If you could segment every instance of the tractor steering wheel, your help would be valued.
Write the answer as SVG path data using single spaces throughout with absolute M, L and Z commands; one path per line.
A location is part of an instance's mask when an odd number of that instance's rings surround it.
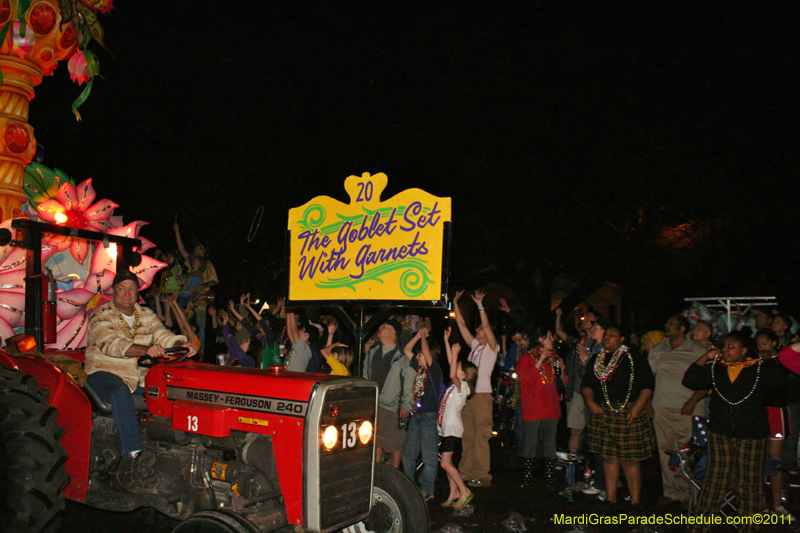
M 183 361 L 188 358 L 189 348 L 181 346 L 164 349 L 165 356 L 160 358 L 155 358 L 148 355 L 145 355 L 138 358 L 137 365 L 141 367 L 149 368 L 158 364 L 177 362 Z

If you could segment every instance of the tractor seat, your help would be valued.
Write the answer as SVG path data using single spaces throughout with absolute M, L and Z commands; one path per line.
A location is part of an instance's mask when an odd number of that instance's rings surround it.
M 84 390 L 89 398 L 95 412 L 106 415 L 112 415 L 113 412 L 111 404 L 103 400 L 91 386 L 88 380 L 84 385 Z M 144 395 L 134 394 L 133 396 L 134 404 L 135 411 L 147 411 L 147 406 Z

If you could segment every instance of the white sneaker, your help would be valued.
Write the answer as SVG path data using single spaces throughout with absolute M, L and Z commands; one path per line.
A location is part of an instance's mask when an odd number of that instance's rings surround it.
M 606 501 L 607 500 L 607 496 L 606 491 L 602 490 L 601 489 L 597 495 L 598 500 L 602 501 Z
M 580 491 L 584 494 L 591 495 L 596 495 L 600 493 L 601 491 L 592 484 L 588 485 L 584 485 L 586 486 Z

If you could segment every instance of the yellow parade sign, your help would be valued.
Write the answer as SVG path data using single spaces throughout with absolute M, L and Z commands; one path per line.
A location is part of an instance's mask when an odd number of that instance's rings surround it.
M 379 200 L 388 182 L 387 175 L 364 173 L 361 177 L 349 176 L 343 185 L 350 197 L 350 203 L 346 204 L 327 196 L 318 196 L 301 206 L 289 210 L 288 228 L 289 236 L 289 300 L 293 302 L 312 301 L 362 300 L 399 302 L 406 301 L 440 303 L 446 290 L 446 273 L 451 215 L 451 199 L 434 196 L 419 189 L 408 189 L 385 201 Z

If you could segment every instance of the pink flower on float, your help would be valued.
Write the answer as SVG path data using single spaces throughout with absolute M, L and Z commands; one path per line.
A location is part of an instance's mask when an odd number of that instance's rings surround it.
M 106 271 L 116 272 L 116 262 L 117 248 L 112 244 L 107 248 L 101 245 L 97 247 L 91 263 L 90 272 L 95 273 Z M 142 290 L 148 287 L 152 282 L 153 278 L 158 271 L 166 266 L 166 264 L 146 255 L 142 255 L 142 262 L 131 270 L 143 281 Z M 152 242 L 139 236 L 140 229 L 148 223 L 141 221 L 135 221 L 124 226 L 112 229 L 106 232 L 110 235 L 139 239 L 142 241 L 142 249 L 136 250 L 141 254 L 155 246 Z
M 102 244 L 96 245 L 90 268 L 90 274 L 86 280 L 76 281 L 70 291 L 59 292 L 57 308 L 58 319 L 56 344 L 50 346 L 61 349 L 82 347 L 85 343 L 89 316 L 96 306 L 101 305 L 110 299 L 106 294 L 110 292 L 117 267 L 117 246 L 110 242 L 107 248 Z M 142 282 L 140 290 L 144 290 L 152 284 L 154 274 L 168 265 L 143 254 L 139 266 L 130 268 Z M 135 221 L 129 224 L 109 230 L 107 234 L 131 238 L 139 238 L 142 242 L 142 249 L 137 251 L 141 253 L 155 246 L 152 242 L 139 236 L 140 229 L 148 223 L 141 221 Z
M 105 233 L 113 227 L 109 220 L 118 204 L 106 199 L 93 204 L 96 194 L 91 184 L 93 179 L 89 178 L 78 185 L 77 188 L 70 183 L 65 183 L 59 188 L 55 199 L 48 199 L 37 206 L 38 215 L 43 221 L 80 229 L 85 229 Z M 82 265 L 88 253 L 88 245 L 86 241 L 62 236 L 49 236 L 48 243 L 58 246 L 60 251 L 70 248 L 71 255 Z
M 79 85 L 91 80 L 91 75 L 84 52 L 78 48 L 68 61 L 68 69 L 70 74 L 71 80 L 77 82 Z

